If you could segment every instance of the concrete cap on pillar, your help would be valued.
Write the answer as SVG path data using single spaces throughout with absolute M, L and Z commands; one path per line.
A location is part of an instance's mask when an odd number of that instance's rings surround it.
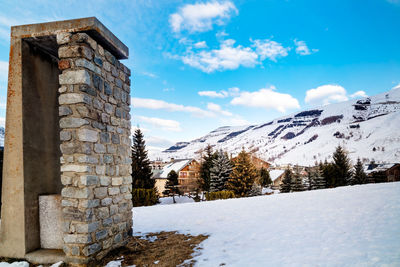
M 37 38 L 54 35 L 58 33 L 67 32 L 75 33 L 79 32 L 83 32 L 87 34 L 111 53 L 118 59 L 127 59 L 129 55 L 129 48 L 124 44 L 109 30 L 95 17 L 89 17 L 87 18 L 59 21 L 44 23 L 15 26 L 11 27 L 11 38 Z M 58 50 L 55 47 L 53 51 Z

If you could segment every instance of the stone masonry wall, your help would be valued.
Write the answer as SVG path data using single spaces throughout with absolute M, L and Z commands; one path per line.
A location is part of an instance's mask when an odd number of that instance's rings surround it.
M 130 70 L 120 62 L 112 55 L 85 33 L 61 33 L 56 36 L 59 47 L 59 68 L 62 72 L 59 77 L 59 105 L 61 150 L 62 154 L 61 160 L 62 200 L 64 243 L 63 249 L 66 254 L 68 262 L 72 264 L 84 264 L 94 258 L 101 258 L 112 249 L 123 245 L 132 226 L 131 201 L 132 180 L 131 174 L 130 107 Z

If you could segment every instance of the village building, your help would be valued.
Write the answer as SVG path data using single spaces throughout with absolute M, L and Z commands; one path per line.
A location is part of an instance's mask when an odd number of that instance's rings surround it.
M 279 189 L 280 185 L 282 182 L 284 175 L 285 170 L 281 169 L 274 169 L 269 171 L 270 177 L 272 181 L 272 188 L 275 189 Z
M 168 164 L 163 167 L 161 171 L 157 172 L 153 177 L 155 180 L 155 186 L 159 195 L 163 197 L 163 192 L 165 191 L 165 187 L 168 178 L 168 174 L 173 170 L 178 174 L 179 189 L 182 194 L 188 194 L 196 191 L 198 187 L 199 169 L 199 164 L 196 160 L 192 159 L 180 159 L 178 160 L 174 160 Z
M 267 169 L 269 169 L 271 164 L 266 161 L 263 160 L 259 158 L 254 155 L 251 155 L 250 158 L 251 162 L 256 168 L 258 170 L 262 168 Z
M 400 181 L 400 164 L 398 163 L 381 163 L 379 164 L 371 163 L 366 165 L 365 164 L 364 170 L 368 177 L 368 181 L 371 183 L 387 182 L 391 182 Z

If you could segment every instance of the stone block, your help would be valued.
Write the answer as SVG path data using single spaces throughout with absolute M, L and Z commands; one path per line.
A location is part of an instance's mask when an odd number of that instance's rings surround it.
M 108 188 L 108 191 L 109 195 L 115 195 L 120 193 L 120 191 L 119 187 L 112 187 Z
M 56 40 L 58 45 L 62 45 L 70 42 L 71 38 L 71 33 L 67 32 L 61 32 L 56 35 Z
M 76 70 L 72 71 L 65 71 L 61 74 L 59 76 L 59 81 L 60 85 L 69 84 L 84 84 L 91 85 L 91 80 L 89 72 L 86 70 Z
M 101 250 L 101 245 L 97 243 L 93 243 L 95 244 L 92 244 L 88 246 L 87 246 L 83 249 L 83 253 L 85 256 L 89 256 Z
M 77 132 L 77 134 L 78 140 L 88 142 L 97 142 L 98 140 L 98 132 L 93 130 L 87 129 L 79 129 Z
M 100 175 L 104 175 L 106 170 L 106 166 L 102 165 L 97 165 L 96 168 L 96 174 Z
M 121 177 L 113 177 L 112 180 L 112 184 L 113 186 L 117 186 L 122 185 L 123 182 L 123 178 Z
M 82 208 L 94 208 L 99 206 L 100 204 L 100 200 L 98 199 L 91 199 L 89 200 L 85 199 L 81 199 L 79 202 L 79 207 Z
M 106 147 L 102 144 L 95 144 L 94 147 L 95 152 L 98 153 L 106 153 Z
M 64 187 L 61 193 L 62 197 L 69 198 L 86 199 L 90 197 L 91 195 L 91 190 L 88 188 L 67 187 Z
M 96 198 L 101 199 L 107 196 L 107 187 L 98 187 L 100 188 L 95 188 L 94 190 L 94 194 Z
M 102 208 L 98 208 L 97 211 L 98 215 L 97 213 L 98 218 L 105 219 L 109 217 L 110 215 L 109 208 L 107 207 L 100 207 Z
M 59 116 L 66 116 L 72 114 L 72 110 L 67 106 L 60 106 L 59 109 Z
M 101 69 L 97 66 L 95 65 L 91 62 L 84 58 L 79 58 L 75 60 L 75 66 L 78 67 L 82 67 L 92 71 L 97 74 L 100 75 L 101 75 Z
M 75 45 L 71 46 L 61 46 L 58 50 L 58 51 L 59 58 L 69 58 L 80 57 L 84 57 L 90 60 L 92 59 L 93 55 L 93 53 L 91 49 L 83 45 Z
M 108 206 L 112 204 L 112 198 L 105 198 L 101 200 L 101 205 L 104 206 Z
M 82 155 L 77 157 L 77 161 L 80 163 L 84 163 L 97 164 L 98 162 L 98 158 L 94 156 L 84 155 Z
M 66 131 L 64 130 L 60 132 L 60 140 L 63 141 L 67 141 L 71 140 L 71 138 L 72 136 L 70 131 Z
M 63 245 L 62 235 L 62 218 L 61 199 L 61 195 L 44 195 L 39 197 L 39 213 L 40 235 L 40 240 L 41 248 L 48 249 L 62 249 Z
M 90 122 L 85 119 L 79 118 L 72 118 L 69 117 L 65 118 L 61 118 L 60 121 L 60 128 L 76 128 L 80 127 L 84 125 L 88 125 L 89 123 Z
M 104 230 L 97 231 L 95 235 L 97 241 L 99 241 L 105 239 L 108 235 L 108 231 L 106 229 L 102 229 Z
M 86 234 L 65 234 L 64 237 L 64 242 L 67 244 L 87 244 L 92 242 L 92 239 L 90 235 Z
M 82 233 L 91 233 L 95 231 L 99 228 L 100 224 L 101 223 L 97 222 L 98 221 L 87 224 L 77 224 L 76 223 L 75 228 L 77 232 L 77 233 L 81 234 Z
M 90 172 L 91 170 L 90 166 L 84 165 L 79 165 L 71 164 L 69 165 L 62 165 L 61 168 L 61 172 L 74 172 L 83 173 Z
M 84 176 L 80 176 L 80 181 L 82 185 L 86 185 L 88 186 L 93 185 L 97 185 L 99 182 L 99 177 L 94 175 L 82 175 Z
M 67 105 L 72 104 L 83 103 L 90 104 L 91 100 L 90 97 L 84 94 L 78 93 L 67 93 L 65 94 L 61 94 L 59 97 L 59 104 L 62 105 Z M 71 114 L 70 112 L 69 114 L 65 114 L 67 115 Z

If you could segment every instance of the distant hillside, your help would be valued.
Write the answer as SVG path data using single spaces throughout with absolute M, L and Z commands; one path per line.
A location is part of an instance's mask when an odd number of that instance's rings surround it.
M 234 127 L 227 126 L 221 127 L 200 138 L 187 142 L 179 142 L 156 156 L 164 159 L 173 158 L 183 158 L 196 157 L 207 144 L 213 145 L 214 149 L 223 149 L 233 154 L 237 154 L 243 147 L 247 150 L 256 153 L 259 157 L 274 163 L 281 164 L 290 163 L 294 164 L 309 165 L 317 161 L 328 159 L 338 144 L 344 145 L 349 152 L 350 157 L 354 160 L 358 157 L 368 160 L 385 161 L 389 162 L 400 161 L 400 86 L 387 92 L 371 97 L 328 105 L 296 113 L 257 125 Z

